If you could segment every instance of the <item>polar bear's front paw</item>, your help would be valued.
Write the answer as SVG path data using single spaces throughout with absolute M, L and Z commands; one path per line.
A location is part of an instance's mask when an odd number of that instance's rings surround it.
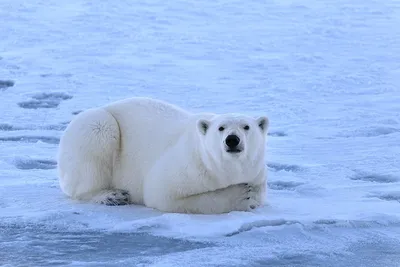
M 239 184 L 240 189 L 241 192 L 239 196 L 239 200 L 237 204 L 237 210 L 242 211 L 250 211 L 255 209 L 260 206 L 260 204 L 257 200 L 257 196 L 258 192 L 257 187 L 254 186 L 250 184 L 244 183 L 246 184 Z
M 110 206 L 126 205 L 130 203 L 130 196 L 128 191 L 119 189 L 114 189 L 116 190 L 110 190 L 102 191 L 100 195 L 96 197 L 98 203 Z

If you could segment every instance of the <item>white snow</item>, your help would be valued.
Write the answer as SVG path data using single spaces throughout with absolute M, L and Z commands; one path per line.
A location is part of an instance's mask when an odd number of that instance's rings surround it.
M 97 266 L 306 266 L 400 266 L 400 26 L 400 2 L 395 0 L 251 1 L 164 1 L 156 0 L 120 1 L 56 0 L 42 1 L 1 0 L 0 9 L 0 266 L 92 265 Z M 108 207 L 71 201 L 62 194 L 58 186 L 55 157 L 58 139 L 75 112 L 132 96 L 149 96 L 165 100 L 192 111 L 241 112 L 253 115 L 267 114 L 271 122 L 267 149 L 268 179 L 268 205 L 252 213 L 236 212 L 220 215 L 165 214 L 140 206 Z

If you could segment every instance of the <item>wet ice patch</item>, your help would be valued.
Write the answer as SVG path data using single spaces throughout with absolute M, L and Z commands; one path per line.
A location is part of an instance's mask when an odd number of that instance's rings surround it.
M 273 190 L 287 190 L 291 191 L 295 190 L 298 186 L 305 184 L 304 183 L 292 181 L 270 181 L 272 182 L 268 182 L 268 187 Z
M 385 226 L 389 224 L 393 224 L 397 226 L 398 222 L 392 222 L 392 223 L 385 221 L 382 220 L 382 222 L 374 220 L 350 220 L 328 219 L 319 219 L 314 221 L 313 220 L 313 225 L 308 226 L 310 227 L 317 226 L 323 227 L 327 227 L 348 228 L 370 228 L 374 227 Z
M 268 133 L 269 136 L 278 137 L 283 137 L 288 135 L 286 132 L 282 131 L 272 131 Z
M 338 223 L 338 221 L 333 219 L 321 219 L 314 221 L 314 224 L 321 225 L 334 225 Z
M 24 170 L 39 169 L 46 170 L 51 169 L 55 169 L 57 165 L 57 162 L 53 160 L 42 159 L 24 158 L 15 158 L 13 162 L 14 166 L 19 169 Z
M 60 142 L 60 138 L 56 137 L 46 136 L 11 136 L 7 137 L 0 137 L 0 142 L 17 142 L 32 143 L 36 143 L 40 141 L 45 143 L 52 144 L 57 144 Z
M 10 87 L 14 86 L 15 82 L 11 80 L 0 80 L 0 90 L 4 90 L 8 88 L 9 87 Z
M 357 180 L 370 182 L 383 183 L 392 183 L 400 181 L 400 179 L 397 177 L 390 175 L 381 174 L 371 173 L 358 173 L 350 177 L 351 180 Z
M 303 168 L 297 165 L 290 164 L 274 163 L 270 163 L 266 165 L 271 169 L 275 171 L 279 171 L 296 172 L 301 171 Z
M 68 73 L 55 74 L 53 73 L 44 73 L 39 75 L 44 78 L 53 77 L 65 78 L 69 78 L 72 77 L 72 74 Z
M 78 111 L 74 111 L 73 110 L 72 115 L 77 115 L 83 111 L 81 110 L 76 110 Z
M 62 92 L 54 92 L 50 93 L 38 93 L 33 95 L 32 98 L 38 100 L 67 100 L 72 98 L 72 96 L 66 93 Z
M 57 108 L 60 102 L 58 101 L 51 101 L 53 100 L 46 101 L 34 100 L 31 100 L 27 101 L 19 102 L 18 105 L 22 108 L 26 109 L 30 109 L 49 108 Z
M 375 137 L 380 136 L 387 135 L 400 132 L 400 129 L 396 127 L 388 126 L 373 126 L 371 127 L 367 127 L 351 131 L 346 131 L 342 133 L 338 134 L 338 137 L 350 138 L 353 137 Z
M 59 106 L 62 101 L 68 100 L 73 98 L 72 96 L 66 93 L 62 92 L 55 92 L 47 93 L 41 92 L 43 93 L 37 93 L 33 95 L 32 94 L 31 100 L 19 102 L 18 104 L 21 108 L 28 109 L 50 108 L 55 108 Z
M 62 228 L 50 227 L 43 227 L 42 225 L 6 224 L 0 222 L 0 240 L 5 240 L 8 242 L 3 243 L 0 252 L 0 265 L 5 264 L 13 265 L 46 266 L 65 266 L 74 265 L 79 262 L 79 265 L 95 264 L 95 266 L 103 265 L 108 266 L 118 266 L 114 264 L 127 258 L 131 260 L 129 266 L 146 266 L 157 258 L 171 253 L 175 253 L 215 246 L 209 242 L 188 241 L 169 238 L 152 236 L 144 233 L 112 233 L 92 231 L 69 231 Z M 18 251 L 14 248 L 18 246 Z
M 4 123 L 0 123 L 0 131 L 14 131 L 21 130 L 21 128 L 16 126 L 14 126 L 10 124 Z
M 400 203 L 400 191 L 396 192 L 384 192 L 372 194 L 371 193 L 368 197 L 376 198 L 387 201 L 396 201 Z
M 53 130 L 60 131 L 65 130 L 66 126 L 65 124 L 56 124 L 42 125 L 38 126 L 32 125 L 18 126 L 6 123 L 0 123 L 0 131 L 12 131 L 31 130 Z
M 62 124 L 51 124 L 53 125 L 49 125 L 39 126 L 38 129 L 41 130 L 51 130 L 62 131 L 66 129 L 66 125 Z

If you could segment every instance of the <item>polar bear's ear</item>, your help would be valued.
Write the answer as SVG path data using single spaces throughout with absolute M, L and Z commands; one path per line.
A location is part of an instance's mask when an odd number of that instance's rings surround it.
M 197 122 L 197 127 L 200 133 L 204 135 L 205 135 L 207 131 L 209 128 L 210 122 L 207 120 L 203 119 L 199 119 Z
M 261 130 L 265 133 L 267 130 L 269 125 L 269 121 L 268 117 L 264 116 L 260 116 L 262 117 L 257 118 L 257 123 Z

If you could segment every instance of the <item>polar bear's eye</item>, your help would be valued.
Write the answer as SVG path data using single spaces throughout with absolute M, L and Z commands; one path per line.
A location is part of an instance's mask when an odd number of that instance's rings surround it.
M 245 125 L 243 128 L 245 129 L 243 130 L 247 130 L 246 131 L 250 129 L 249 125 Z
M 221 128 L 220 126 L 218 130 L 220 131 L 223 131 L 225 128 L 221 126 Z

